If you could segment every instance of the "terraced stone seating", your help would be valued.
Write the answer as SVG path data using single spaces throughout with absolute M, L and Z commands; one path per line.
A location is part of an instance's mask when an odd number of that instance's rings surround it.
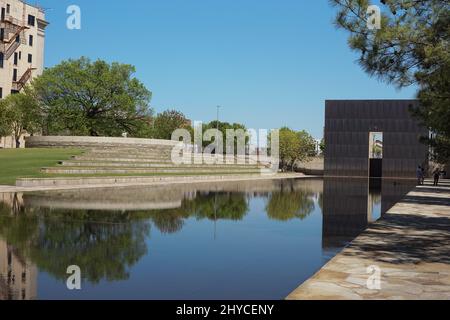
M 67 139 L 57 143 L 46 136 L 44 140 L 38 139 L 29 140 L 35 145 L 49 147 L 79 147 L 86 151 L 82 154 L 66 161 L 61 161 L 58 166 L 41 168 L 43 173 L 58 175 L 162 175 L 191 175 L 200 174 L 205 175 L 222 174 L 257 174 L 267 167 L 254 159 L 246 157 L 237 161 L 236 157 L 228 158 L 226 164 L 216 159 L 208 164 L 201 161 L 201 155 L 191 157 L 187 164 L 175 164 L 171 159 L 172 152 L 175 142 L 158 140 L 113 138 L 107 141 L 96 141 L 100 138 L 92 138 L 82 137 L 82 141 L 75 142 Z

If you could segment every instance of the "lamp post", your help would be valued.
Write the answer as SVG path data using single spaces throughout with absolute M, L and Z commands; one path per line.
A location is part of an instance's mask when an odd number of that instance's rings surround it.
M 216 129 L 219 130 L 219 112 L 221 107 L 222 109 L 222 107 L 218 105 L 217 108 L 217 116 Z

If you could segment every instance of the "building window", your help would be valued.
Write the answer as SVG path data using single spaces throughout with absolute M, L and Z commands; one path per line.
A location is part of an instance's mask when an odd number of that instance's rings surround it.
M 13 69 L 13 82 L 17 82 L 17 74 L 18 70 L 17 69 Z
M 31 15 L 28 15 L 28 25 L 31 26 L 35 26 L 35 16 Z
M 0 68 L 3 68 L 4 66 L 4 53 L 0 52 Z
M 28 63 L 32 63 L 32 54 L 28 54 Z
M 16 51 L 14 54 L 14 65 L 16 65 L 17 67 L 18 61 L 18 54 Z
M 22 57 L 22 53 L 20 50 L 19 52 L 19 59 L 20 61 Z
M 3 41 L 5 36 L 4 29 L 5 28 L 0 28 L 0 41 Z
M 3 88 L 0 87 L 0 99 L 4 98 L 3 97 Z
M 6 9 L 6 13 L 9 14 L 10 12 L 10 4 L 7 4 Z
M 33 37 L 31 34 L 29 37 L 29 46 L 33 46 Z

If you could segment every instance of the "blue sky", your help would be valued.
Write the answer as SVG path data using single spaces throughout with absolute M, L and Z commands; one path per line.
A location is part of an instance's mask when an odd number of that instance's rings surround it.
M 277 128 L 285 125 L 295 129 L 306 129 L 319 139 L 323 135 L 324 99 L 387 99 L 414 98 L 415 88 L 408 88 L 400 91 L 366 75 L 355 61 L 357 56 L 348 49 L 346 32 L 336 30 L 332 22 L 335 11 L 326 0 L 146 0 L 113 1 L 99 0 L 40 0 L 38 4 L 47 9 L 47 19 L 50 23 L 46 37 L 46 66 L 52 66 L 65 59 L 83 56 L 132 64 L 137 68 L 136 76 L 153 92 L 152 107 L 158 112 L 171 108 L 180 110 L 193 120 L 210 121 L 216 118 L 216 105 L 222 105 L 221 120 L 244 123 L 249 128 Z M 66 8 L 72 4 L 79 5 L 82 13 L 82 30 L 68 30 L 66 26 Z

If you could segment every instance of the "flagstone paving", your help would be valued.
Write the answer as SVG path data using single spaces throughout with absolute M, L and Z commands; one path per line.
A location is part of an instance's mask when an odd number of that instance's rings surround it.
M 317 273 L 289 295 L 287 300 L 317 300 L 321 299 L 330 300 L 365 299 L 450 299 L 450 182 L 443 182 L 441 186 L 433 187 L 429 181 L 425 186 L 417 187 L 384 215 L 382 219 L 372 225 L 339 254 L 331 260 Z M 376 274 L 368 269 L 371 265 L 380 269 L 379 286 L 374 281 Z

